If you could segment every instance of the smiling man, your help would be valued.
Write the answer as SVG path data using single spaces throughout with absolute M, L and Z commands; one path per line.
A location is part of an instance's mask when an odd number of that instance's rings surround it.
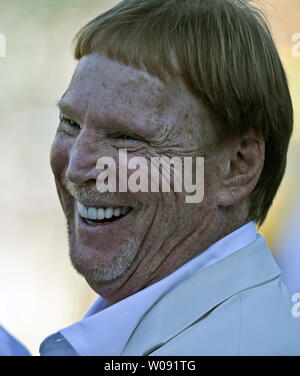
M 79 62 L 69 87 L 59 102 L 60 122 L 51 153 L 51 165 L 56 181 L 58 193 L 68 224 L 70 256 L 73 266 L 100 296 L 82 320 L 48 337 L 39 350 L 44 355 L 300 355 L 300 323 L 291 314 L 292 305 L 289 293 L 281 281 L 280 272 L 271 255 L 263 237 L 256 232 L 255 222 L 259 225 L 264 221 L 284 174 L 287 152 L 293 124 L 293 112 L 285 74 L 266 23 L 256 8 L 242 0 L 125 0 L 84 27 L 75 38 L 75 57 Z M 187 192 L 174 189 L 176 178 L 173 167 L 170 192 L 145 190 L 134 192 L 130 189 L 105 192 L 97 189 L 97 180 L 104 167 L 99 169 L 99 158 L 116 160 L 116 179 L 119 183 L 126 167 L 119 151 L 126 151 L 128 163 L 137 157 L 150 166 L 153 158 L 205 158 L 203 201 L 190 204 L 186 202 Z M 158 167 L 160 181 L 164 181 L 164 171 Z M 128 168 L 128 180 L 134 172 Z M 196 171 L 188 179 L 195 180 Z

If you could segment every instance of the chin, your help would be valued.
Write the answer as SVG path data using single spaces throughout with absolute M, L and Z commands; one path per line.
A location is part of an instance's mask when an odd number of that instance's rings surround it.
M 139 253 L 139 248 L 135 240 L 131 237 L 126 241 L 121 244 L 119 250 L 116 252 L 116 256 L 112 259 L 105 262 L 101 256 L 101 249 L 96 249 L 81 245 L 76 242 L 73 232 L 69 227 L 69 254 L 71 262 L 76 271 L 88 281 L 99 283 L 100 282 L 110 282 L 120 278 L 130 271 Z

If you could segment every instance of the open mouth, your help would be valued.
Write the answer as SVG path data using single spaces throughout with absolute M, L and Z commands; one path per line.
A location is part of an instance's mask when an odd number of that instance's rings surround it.
M 131 212 L 133 208 L 128 206 L 112 207 L 94 208 L 96 207 L 88 207 L 77 201 L 77 206 L 78 212 L 80 216 L 85 223 L 90 226 L 96 226 L 105 225 L 117 221 L 126 216 Z

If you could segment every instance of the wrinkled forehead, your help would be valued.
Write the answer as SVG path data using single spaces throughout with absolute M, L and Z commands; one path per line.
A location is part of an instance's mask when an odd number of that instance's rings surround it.
M 97 105 L 107 106 L 111 105 L 113 108 L 116 103 L 120 104 L 121 101 L 128 104 L 133 104 L 136 102 L 143 107 L 158 107 L 169 104 L 172 99 L 175 99 L 176 93 L 176 85 L 172 85 L 172 81 L 167 85 L 161 82 L 158 78 L 151 76 L 146 72 L 132 67 L 124 65 L 110 59 L 103 55 L 94 54 L 82 58 L 78 64 L 64 99 L 72 100 L 83 107 L 93 99 Z
M 83 122 L 88 120 L 95 122 L 112 116 L 134 124 L 144 124 L 149 123 L 149 130 L 151 123 L 152 132 L 157 131 L 166 126 L 170 126 L 187 130 L 191 127 L 196 127 L 200 120 L 207 116 L 207 112 L 200 100 L 188 91 L 180 77 L 166 78 L 166 82 L 162 82 L 159 78 L 150 75 L 146 72 L 110 59 L 104 55 L 94 54 L 83 57 L 79 62 L 69 87 L 62 99 L 76 114 L 76 120 Z M 185 123 L 188 118 L 190 123 Z

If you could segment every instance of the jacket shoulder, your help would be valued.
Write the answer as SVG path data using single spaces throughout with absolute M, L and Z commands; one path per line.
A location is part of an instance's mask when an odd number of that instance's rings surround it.
M 244 291 L 240 294 L 241 306 L 240 321 L 241 319 L 241 334 L 240 349 L 241 355 L 300 355 L 300 318 L 295 318 L 292 313 L 292 301 L 290 293 L 282 281 L 281 276 L 269 282 L 253 289 Z
M 194 323 L 150 355 L 268 355 L 300 355 L 300 318 L 294 318 L 291 312 L 292 308 L 291 297 L 280 276 L 269 282 L 240 292 L 214 308 L 203 317 Z

